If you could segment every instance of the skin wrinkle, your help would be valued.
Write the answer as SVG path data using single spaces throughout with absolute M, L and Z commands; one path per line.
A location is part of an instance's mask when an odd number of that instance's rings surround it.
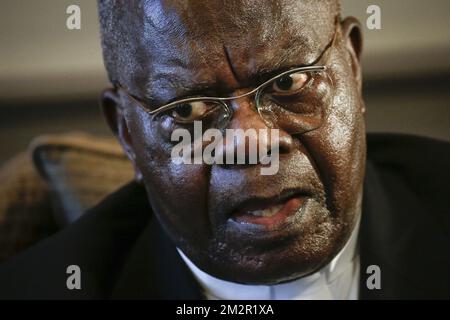
M 234 88 L 239 86 L 240 79 L 239 81 L 238 75 L 236 71 L 234 65 L 233 67 L 233 62 L 230 56 L 230 55 L 229 51 L 225 45 L 224 44 L 223 48 L 227 63 L 228 65 L 228 69 L 231 71 L 227 74 L 230 74 L 230 76 L 233 79 L 228 82 L 234 82 L 235 84 Z
M 326 175 L 321 171 L 324 170 L 318 163 L 314 156 L 308 151 L 309 149 L 314 150 L 311 145 L 308 144 L 308 133 L 305 134 L 305 135 L 297 137 L 304 145 L 308 147 L 301 150 L 307 155 L 319 177 L 319 179 L 324 185 L 325 189 L 325 193 L 328 194 L 330 190 L 329 184 L 326 180 Z M 331 211 L 329 212 L 333 212 L 333 206 L 329 197 L 326 201 L 327 208 Z M 328 62 L 331 66 L 329 70 L 331 74 L 331 80 L 333 80 L 333 69 L 332 62 Z M 340 34 L 340 30 L 337 30 L 338 37 Z M 328 57 L 324 57 L 325 61 L 329 60 Z M 329 52 L 333 50 L 332 47 Z M 315 133 L 309 133 L 310 135 Z M 305 139 L 301 138 L 305 137 Z
M 323 122 L 318 128 L 302 135 L 293 135 L 287 126 L 279 127 L 282 144 L 279 173 L 273 176 L 260 176 L 260 165 L 232 166 L 176 165 L 171 162 L 170 151 L 173 145 L 168 139 L 163 122 L 153 122 L 148 114 L 125 98 L 121 89 L 104 92 L 103 105 L 105 116 L 141 177 L 154 213 L 165 231 L 174 242 L 199 268 L 216 277 L 241 283 L 268 284 L 284 282 L 311 274 L 331 261 L 348 239 L 360 210 L 365 157 L 365 130 L 359 76 L 352 68 L 352 64 L 359 65 L 359 61 L 353 61 L 349 51 L 358 49 L 346 38 L 351 28 L 359 35 L 356 25 L 346 20 L 338 30 L 336 42 L 330 52 L 329 74 L 334 85 L 330 104 L 319 106 L 324 113 Z M 111 79 L 120 79 L 121 85 L 137 97 L 153 96 L 155 103 L 176 99 L 198 84 L 208 91 L 233 95 L 255 85 L 260 78 L 281 68 L 309 64 L 316 60 L 331 39 L 335 26 L 335 18 L 338 14 L 338 1 L 286 0 L 269 1 L 243 0 L 220 1 L 159 0 L 127 1 L 99 0 L 105 61 Z M 309 198 L 289 228 L 270 233 L 270 240 L 265 239 L 267 233 L 256 232 L 254 228 L 240 225 L 228 218 L 248 199 L 276 197 L 288 190 L 302 190 Z M 251 100 L 245 98 L 232 103 L 235 113 L 228 128 L 268 128 L 257 113 Z M 230 78 L 230 64 L 237 76 Z

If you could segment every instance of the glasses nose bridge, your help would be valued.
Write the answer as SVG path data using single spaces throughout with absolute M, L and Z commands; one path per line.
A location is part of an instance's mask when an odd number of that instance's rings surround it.
M 257 100 L 260 92 L 260 88 L 258 87 L 242 93 L 239 93 L 245 89 L 239 89 L 237 90 L 238 94 L 234 95 L 234 96 L 221 99 L 224 104 L 229 108 L 233 110 L 235 110 L 235 108 L 234 104 L 235 104 L 239 105 L 238 101 L 242 99 L 250 99 L 251 104 L 253 104 L 253 109 L 259 113 L 258 108 L 258 102 Z
M 268 127 L 272 127 L 262 115 L 260 109 L 260 104 L 257 99 L 260 99 L 260 95 L 263 88 L 263 86 L 259 86 L 248 91 L 243 93 L 239 93 L 231 97 L 222 98 L 220 99 L 224 106 L 227 112 L 228 116 L 228 123 L 231 122 L 236 113 L 236 106 L 233 106 L 233 102 L 238 100 L 247 98 L 247 99 L 251 98 L 250 102 L 252 103 L 251 109 L 253 109 L 265 124 Z M 245 89 L 239 89 L 238 92 Z

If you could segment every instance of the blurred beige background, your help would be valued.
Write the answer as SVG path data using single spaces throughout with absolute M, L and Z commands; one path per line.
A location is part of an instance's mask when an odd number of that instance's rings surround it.
M 0 163 L 16 152 L 25 148 L 32 137 L 38 134 L 82 130 L 103 135 L 109 134 L 100 116 L 97 100 L 100 90 L 108 85 L 102 62 L 99 39 L 96 1 L 92 0 L 1 0 L 0 7 L 0 142 L 3 148 L 0 157 Z M 343 0 L 343 15 L 353 15 L 359 18 L 364 26 L 365 42 L 364 62 L 365 94 L 368 107 L 368 130 L 413 133 L 450 140 L 450 105 L 449 101 L 450 65 L 450 0 L 387 0 L 381 1 Z M 66 25 L 66 7 L 74 3 L 81 7 L 82 30 L 67 30 Z M 382 30 L 368 30 L 365 26 L 368 15 L 365 10 L 371 4 L 379 5 L 382 13 Z

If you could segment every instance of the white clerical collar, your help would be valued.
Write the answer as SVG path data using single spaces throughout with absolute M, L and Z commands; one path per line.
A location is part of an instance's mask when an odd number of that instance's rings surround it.
M 201 270 L 188 259 L 180 249 L 177 250 L 203 289 L 204 293 L 208 299 L 213 300 L 217 299 L 230 300 L 269 300 L 273 299 L 282 300 L 355 300 L 358 298 L 359 280 L 359 256 L 357 252 L 357 239 L 359 228 L 359 219 L 350 238 L 344 247 L 329 264 L 313 274 L 303 278 L 286 283 L 268 286 L 264 285 L 247 285 L 221 280 L 210 275 Z

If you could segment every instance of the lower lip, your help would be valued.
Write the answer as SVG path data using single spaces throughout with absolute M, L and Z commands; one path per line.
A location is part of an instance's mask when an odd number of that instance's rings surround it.
M 241 224 L 253 225 L 257 226 L 261 226 L 268 230 L 278 229 L 284 225 L 288 223 L 289 218 L 293 216 L 300 211 L 306 200 L 306 197 L 296 197 L 290 199 L 284 203 L 283 207 L 279 211 L 273 215 L 269 217 L 255 216 L 250 214 L 238 215 L 232 219 Z

